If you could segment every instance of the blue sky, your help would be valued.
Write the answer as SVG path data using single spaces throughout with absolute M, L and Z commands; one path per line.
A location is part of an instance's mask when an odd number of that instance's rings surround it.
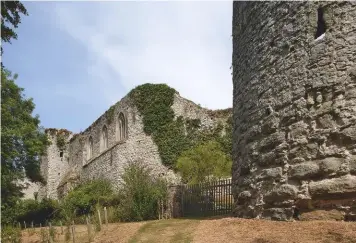
M 23 2 L 30 15 L 22 17 L 22 22 L 17 30 L 19 40 L 13 40 L 11 45 L 4 44 L 3 64 L 12 71 L 19 74 L 18 85 L 24 88 L 26 96 L 33 98 L 36 105 L 35 113 L 40 115 L 41 123 L 44 127 L 66 128 L 74 132 L 84 130 L 111 106 L 123 97 L 135 86 L 145 83 L 166 83 L 177 90 L 181 95 L 205 107 L 213 109 L 232 107 L 232 81 L 231 72 L 232 40 L 231 34 L 232 26 L 232 2 L 184 2 Z

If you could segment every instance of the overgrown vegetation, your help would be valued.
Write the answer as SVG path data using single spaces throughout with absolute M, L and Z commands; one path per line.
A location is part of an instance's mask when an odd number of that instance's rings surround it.
M 223 125 L 221 124 L 212 130 L 200 129 L 201 123 L 200 119 L 183 119 L 183 117 L 178 117 L 175 119 L 173 109 L 170 107 L 173 105 L 175 90 L 164 84 L 145 84 L 137 87 L 130 92 L 129 96 L 133 99 L 134 103 L 143 117 L 144 129 L 145 133 L 152 136 L 158 147 L 163 164 L 171 168 L 175 168 L 175 164 L 179 156 L 185 151 L 197 145 L 208 141 L 215 140 L 221 144 L 223 150 L 226 154 L 231 156 L 232 144 L 232 133 L 229 117 L 225 130 L 225 135 L 222 136 Z
M 65 146 L 66 142 L 65 141 L 65 137 L 63 135 L 59 135 L 58 137 L 57 135 L 57 147 L 61 150 L 63 150 Z
M 101 218 L 104 223 L 103 207 L 107 207 L 109 212 L 108 214 L 110 222 L 127 221 L 139 221 L 158 218 L 158 204 L 160 200 L 166 200 L 167 194 L 167 183 L 161 178 L 154 178 L 150 169 L 140 162 L 135 162 L 130 164 L 126 167 L 122 177 L 123 181 L 122 187 L 119 191 L 115 191 L 109 181 L 103 180 L 96 180 L 80 185 L 74 189 L 64 198 L 59 202 L 53 200 L 45 199 L 40 202 L 33 200 L 27 200 L 19 201 L 14 209 L 15 216 L 14 217 L 16 222 L 26 222 L 29 226 L 32 222 L 36 225 L 47 225 L 49 221 L 54 225 L 58 225 L 60 220 L 68 227 L 73 220 L 77 223 L 85 223 L 85 217 L 90 216 L 92 223 L 97 231 L 101 231 L 97 210 L 101 211 Z
M 105 180 L 96 180 L 80 185 L 70 192 L 63 200 L 61 204 L 63 209 L 62 213 L 64 218 L 68 221 L 72 220 L 77 217 L 90 214 L 94 214 L 97 206 L 102 206 L 100 207 L 118 205 L 119 199 L 117 195 L 114 191 L 110 182 Z
M 167 196 L 167 185 L 164 179 L 152 177 L 150 169 L 139 162 L 133 162 L 126 168 L 122 178 L 123 180 L 123 186 L 120 192 L 120 201 L 117 213 L 121 221 L 139 221 L 153 219 L 158 219 L 158 202 L 161 200 L 165 200 Z
M 209 141 L 209 142 L 199 145 L 188 150 L 183 152 L 177 163 L 177 168 L 181 175 L 184 182 L 191 184 L 202 183 L 212 179 L 219 179 L 223 177 L 231 175 L 231 169 L 232 163 L 231 158 L 224 153 L 221 146 L 218 142 L 214 141 Z

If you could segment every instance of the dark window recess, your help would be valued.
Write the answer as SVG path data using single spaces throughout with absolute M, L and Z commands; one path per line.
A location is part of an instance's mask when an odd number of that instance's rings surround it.
M 62 159 L 63 155 L 63 151 L 60 151 L 60 156 Z
M 324 12 L 322 8 L 323 7 L 319 7 L 317 11 L 318 12 L 318 16 L 317 29 L 315 35 L 315 39 L 319 37 L 326 32 L 326 24 L 324 18 Z

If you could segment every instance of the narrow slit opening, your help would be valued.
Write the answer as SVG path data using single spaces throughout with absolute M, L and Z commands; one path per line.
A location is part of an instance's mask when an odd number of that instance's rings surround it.
M 319 7 L 317 11 L 318 15 L 317 25 L 317 29 L 315 35 L 315 39 L 319 38 L 320 37 L 324 34 L 325 34 L 326 30 L 326 23 L 324 19 L 324 12 L 322 7 Z

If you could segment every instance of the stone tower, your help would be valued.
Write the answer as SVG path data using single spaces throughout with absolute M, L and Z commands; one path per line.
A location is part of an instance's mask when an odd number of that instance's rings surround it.
M 288 220 L 316 210 L 330 211 L 332 209 L 347 219 L 355 216 L 356 212 L 356 21 L 356 2 L 233 2 L 233 115 L 234 119 L 233 150 L 233 191 L 236 204 L 234 212 L 236 216 Z

